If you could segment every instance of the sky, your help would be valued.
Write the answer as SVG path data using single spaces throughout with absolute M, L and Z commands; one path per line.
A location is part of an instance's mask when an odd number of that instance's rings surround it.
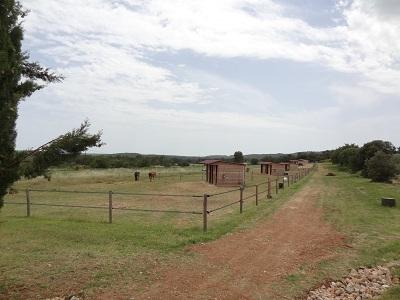
M 85 118 L 90 120 L 92 132 L 102 130 L 105 146 L 93 152 L 100 153 L 137 152 L 141 153 L 191 155 L 231 154 L 238 150 L 247 153 L 287 153 L 300 151 L 333 149 L 345 143 L 363 144 L 374 139 L 384 139 L 400 146 L 399 124 L 400 100 L 400 1 L 396 0 L 217 0 L 21 0 L 22 5 L 31 11 L 22 24 L 26 32 L 22 48 L 30 52 L 31 59 L 65 76 L 64 82 L 49 85 L 23 102 L 19 109 L 17 148 L 24 149 L 38 146 L 79 125 Z

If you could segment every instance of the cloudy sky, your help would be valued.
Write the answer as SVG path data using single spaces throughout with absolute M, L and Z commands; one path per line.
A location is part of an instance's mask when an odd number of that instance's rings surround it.
M 103 139 L 108 144 L 96 152 L 130 152 L 197 155 L 214 154 L 232 154 L 236 149 L 248 153 L 267 153 L 330 149 L 349 142 L 363 143 L 373 139 L 387 139 L 399 146 L 400 96 L 400 0 L 324 0 L 72 0 L 21 0 L 22 4 L 31 11 L 24 23 L 25 33 L 24 48 L 30 51 L 32 58 L 66 76 L 64 83 L 52 85 L 34 95 L 20 106 L 17 147 L 21 149 L 37 146 L 80 124 L 86 117 L 91 121 L 93 130 L 103 129 Z

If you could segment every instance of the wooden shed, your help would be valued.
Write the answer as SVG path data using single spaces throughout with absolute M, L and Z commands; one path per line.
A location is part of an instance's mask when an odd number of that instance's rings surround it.
M 298 162 L 299 167 L 300 166 L 304 166 L 310 163 L 308 162 L 310 161 L 303 159 L 299 159 Z
M 289 160 L 290 166 L 290 170 L 297 170 L 299 166 L 299 160 Z
M 275 176 L 284 176 L 290 169 L 290 163 L 284 162 L 282 163 L 273 163 L 272 166 L 270 175 Z
M 261 174 L 271 174 L 272 166 L 273 163 L 271 162 L 260 162 L 260 168 Z
M 226 162 L 219 160 L 206 160 L 201 162 L 205 167 L 206 177 L 206 181 L 211 184 L 219 186 L 236 186 L 243 185 L 245 181 L 245 164 L 238 163 Z

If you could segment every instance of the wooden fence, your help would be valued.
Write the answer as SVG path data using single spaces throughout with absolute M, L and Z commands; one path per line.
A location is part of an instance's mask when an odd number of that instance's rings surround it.
M 183 214 L 202 215 L 203 223 L 203 231 L 206 232 L 208 227 L 208 218 L 214 212 L 225 209 L 234 205 L 238 205 L 240 214 L 243 212 L 243 203 L 251 198 L 255 199 L 256 207 L 264 194 L 266 199 L 271 199 L 273 194 L 278 194 L 280 189 L 284 189 L 289 187 L 309 174 L 313 170 L 310 168 L 307 169 L 299 169 L 296 173 L 276 178 L 267 178 L 267 181 L 257 184 L 249 185 L 219 193 L 198 195 L 182 194 L 143 193 L 135 193 L 108 191 L 110 192 L 86 191 L 58 190 L 26 189 L 25 192 L 26 202 L 12 202 L 6 201 L 5 204 L 22 205 L 26 205 L 26 216 L 31 217 L 31 206 L 37 206 L 60 207 L 72 208 L 101 209 L 108 211 L 108 221 L 111 225 L 113 221 L 113 210 L 119 210 L 152 213 L 170 213 Z M 171 197 L 177 198 L 179 197 L 190 198 L 194 200 L 198 199 L 202 199 L 202 210 L 154 209 L 120 207 L 113 205 L 114 195 L 134 196 Z M 31 195 L 36 192 L 57 193 L 87 194 L 108 195 L 108 205 L 101 206 L 99 205 L 81 205 L 34 202 L 31 201 Z M 226 204 L 217 207 L 211 208 L 212 200 L 215 197 L 232 193 L 232 198 L 236 198 L 236 200 Z M 246 189 L 254 188 L 256 192 L 243 196 Z

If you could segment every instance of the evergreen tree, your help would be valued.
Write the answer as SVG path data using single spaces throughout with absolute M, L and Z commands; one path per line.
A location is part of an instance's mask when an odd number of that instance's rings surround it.
M 45 174 L 48 167 L 68 157 L 74 156 L 92 146 L 101 146 L 100 133 L 93 135 L 88 134 L 89 122 L 83 123 L 80 128 L 74 130 L 31 152 L 15 152 L 16 135 L 16 122 L 18 115 L 18 106 L 21 101 L 28 97 L 48 83 L 59 82 L 64 78 L 53 73 L 49 69 L 41 67 L 38 63 L 29 61 L 29 54 L 20 50 L 23 38 L 23 29 L 20 22 L 27 14 L 17 0 L 1 0 L 0 5 L 0 208 L 3 204 L 3 198 L 10 186 L 22 175 L 20 165 L 24 162 L 23 174 L 32 177 Z M 31 160 L 26 161 L 27 157 Z

